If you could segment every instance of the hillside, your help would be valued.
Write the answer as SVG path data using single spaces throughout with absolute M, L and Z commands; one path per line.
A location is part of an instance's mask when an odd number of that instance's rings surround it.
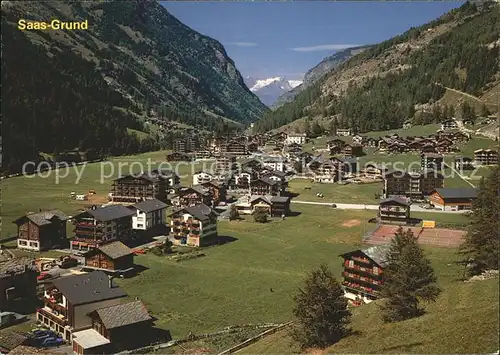
M 7 106 L 2 109 L 6 139 L 4 143 L 4 165 L 13 168 L 25 161 L 35 159 L 39 151 L 50 152 L 76 148 L 102 150 L 109 154 L 132 153 L 138 141 L 127 138 L 126 128 L 143 130 L 136 117 L 151 113 L 162 118 L 212 130 L 224 122 L 220 117 L 239 122 L 248 122 L 261 116 L 267 109 L 245 85 L 240 74 L 220 43 L 193 30 L 181 23 L 156 1 L 143 0 L 131 2 L 114 1 L 108 2 L 75 2 L 65 1 L 31 2 L 2 1 L 2 88 Z M 88 20 L 88 30 L 22 30 L 17 29 L 18 19 L 75 21 Z
M 289 91 L 284 93 L 277 99 L 272 108 L 276 109 L 286 103 L 291 101 L 301 92 L 318 81 L 319 79 L 332 70 L 336 68 L 341 64 L 355 55 L 360 53 L 369 48 L 369 46 L 361 46 L 359 47 L 348 48 L 337 52 L 325 58 L 317 65 L 311 69 L 305 74 L 303 83 Z
M 415 117 L 415 111 L 426 105 L 434 103 L 442 98 L 447 88 L 454 89 L 479 98 L 488 97 L 500 81 L 499 60 L 500 4 L 483 4 L 479 10 L 474 4 L 467 3 L 457 9 L 453 10 L 432 22 L 417 28 L 412 28 L 398 36 L 374 46 L 354 56 L 321 78 L 297 95 L 294 100 L 267 114 L 255 124 L 256 131 L 267 131 L 304 117 L 337 117 L 340 127 L 350 127 L 359 132 L 400 128 L 403 122 Z M 499 110 L 490 104 L 488 108 L 492 111 Z M 433 118 L 439 121 L 439 115 Z

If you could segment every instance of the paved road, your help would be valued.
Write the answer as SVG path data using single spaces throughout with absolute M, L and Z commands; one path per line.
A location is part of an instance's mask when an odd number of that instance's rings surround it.
M 316 205 L 329 206 L 329 207 L 333 204 L 335 204 L 337 209 L 368 210 L 378 210 L 379 206 L 374 204 L 346 204 L 331 202 L 318 202 L 308 201 L 294 200 L 292 199 L 291 203 Z M 445 211 L 430 209 L 424 209 L 417 205 L 411 205 L 409 209 L 413 212 L 423 212 L 438 213 L 442 213 L 461 214 L 467 211 Z

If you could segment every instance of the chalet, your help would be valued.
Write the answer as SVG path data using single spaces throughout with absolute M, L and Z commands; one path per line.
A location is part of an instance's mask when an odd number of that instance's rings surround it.
M 210 207 L 204 204 L 197 204 L 199 205 L 184 208 L 173 213 L 171 221 L 171 228 L 173 235 L 173 241 L 174 245 L 196 246 L 197 247 L 205 245 L 205 243 L 208 237 L 217 237 L 217 213 Z
M 344 141 L 340 139 L 336 138 L 336 139 L 329 140 L 327 143 L 327 147 L 331 155 L 338 154 L 342 152 L 342 150 L 347 143 Z
M 308 152 L 302 152 L 296 156 L 296 160 L 299 161 L 304 162 L 302 163 L 307 164 L 309 163 L 313 160 L 314 156 L 314 155 Z
M 439 140 L 436 145 L 436 149 L 439 153 L 443 154 L 444 153 L 449 153 L 454 151 L 455 150 L 453 144 L 453 142 L 449 139 L 444 138 L 440 140 Z
M 114 180 L 109 196 L 112 202 L 130 202 L 134 203 L 150 199 L 157 199 L 166 203 L 169 186 L 171 179 L 160 172 L 152 172 L 148 173 L 143 173 L 136 175 L 127 175 Z
M 434 143 L 426 143 L 422 145 L 420 150 L 421 154 L 432 153 L 437 153 L 436 147 Z
M 342 152 L 342 154 L 346 155 L 344 156 L 358 157 L 363 155 L 363 146 L 359 144 L 347 144 L 343 147 Z
M 131 235 L 132 227 L 132 216 L 134 212 L 124 206 L 118 205 L 109 206 L 98 208 L 88 210 L 73 217 L 74 230 L 74 237 L 71 242 L 71 249 L 76 248 L 80 249 L 84 248 L 88 249 L 96 247 L 112 241 L 118 240 L 127 242 Z
M 391 139 L 387 137 L 382 137 L 378 142 L 378 150 L 383 151 L 387 151 L 389 146 L 394 143 L 393 139 Z
M 225 184 L 225 183 L 212 180 L 212 181 L 205 182 L 201 184 L 202 188 L 203 188 L 208 191 L 211 195 L 214 205 L 218 204 L 220 202 L 225 202 L 227 197 L 227 188 Z
M 167 192 L 172 186 L 177 185 L 180 183 L 180 178 L 176 173 L 171 170 L 167 169 L 163 169 L 159 168 L 161 169 L 154 169 L 150 171 L 153 176 L 157 176 L 161 179 L 166 180 L 167 186 Z
M 339 160 L 325 160 L 318 164 L 313 164 L 314 172 L 314 181 L 320 183 L 333 183 L 339 180 L 341 176 L 342 172 L 339 162 Z
M 137 300 L 97 309 L 90 313 L 89 316 L 92 320 L 92 329 L 105 338 L 109 340 L 114 351 L 124 350 L 133 348 L 134 349 L 144 344 L 141 338 L 151 332 L 151 329 L 154 324 L 153 320 L 145 306 L 141 301 Z M 75 353 L 80 354 L 87 353 L 81 345 L 81 336 L 74 338 L 73 349 Z
M 250 185 L 250 182 L 258 178 L 258 174 L 257 171 L 249 167 L 244 167 L 246 168 L 243 168 L 238 172 L 234 174 L 234 183 L 236 188 L 243 189 L 249 189 Z
M 337 131 L 337 135 L 340 136 L 351 136 L 352 132 L 350 128 L 344 129 L 342 128 L 338 128 Z
M 364 168 L 360 170 L 360 174 L 366 178 L 373 179 L 382 179 L 385 173 L 388 169 L 388 168 L 383 165 L 383 164 L 378 165 L 380 164 L 367 163 Z
M 357 134 L 352 137 L 352 140 L 354 144 L 363 145 L 366 143 L 367 139 L 367 137 L 365 136 L 359 135 L 361 134 Z
M 396 196 L 391 196 L 380 201 L 379 206 L 378 215 L 378 219 L 384 222 L 404 222 L 410 218 L 410 207 L 411 203 L 409 199 L 404 198 Z
M 259 195 L 250 197 L 250 204 L 252 213 L 258 210 L 264 210 L 269 216 L 274 217 L 280 217 L 287 216 L 290 211 L 290 197 L 280 196 Z
M 200 148 L 201 143 L 199 137 L 195 135 L 189 134 L 188 134 L 184 137 L 175 139 L 173 143 L 173 151 L 176 152 L 182 153 L 184 154 L 192 152 Z
M 63 338 L 71 343 L 75 338 L 82 337 L 81 331 L 92 327 L 92 319 L 87 315 L 95 310 L 114 305 L 120 304 L 122 299 L 128 295 L 120 288 L 114 285 L 111 279 L 102 271 L 94 271 L 94 272 L 77 275 L 68 276 L 54 279 L 46 285 L 43 297 L 44 306 L 36 311 L 36 319 L 45 326 L 62 335 Z M 109 340 L 95 332 L 93 340 L 100 345 L 109 344 Z M 116 318 L 123 315 L 117 314 Z
M 455 119 L 448 119 L 441 122 L 441 130 L 445 130 L 454 129 L 458 128 L 458 127 L 457 123 Z
M 378 138 L 369 137 L 366 139 L 365 146 L 376 148 L 374 147 L 377 147 L 380 139 Z
M 494 165 L 499 163 L 499 152 L 495 150 L 491 149 L 479 149 L 474 151 L 474 163 L 477 165 Z
M 421 168 L 424 169 L 442 170 L 444 167 L 444 158 L 442 155 L 434 153 L 424 153 L 422 154 L 421 155 Z
M 343 264 L 344 270 L 342 273 L 343 278 L 342 285 L 346 293 L 346 297 L 354 300 L 358 297 L 362 297 L 366 301 L 374 300 L 379 296 L 379 292 L 384 281 L 383 272 L 388 264 L 388 253 L 390 249 L 390 245 L 380 245 L 361 250 L 357 250 L 340 255 L 344 259 Z
M 132 228 L 135 230 L 141 230 L 143 231 L 152 230 L 156 228 L 164 226 L 166 221 L 165 218 L 165 212 L 168 205 L 161 201 L 154 199 L 156 200 L 147 200 L 134 205 L 129 207 L 134 213 L 132 217 Z
M 261 176 L 263 178 L 268 178 L 268 179 L 277 181 L 281 183 L 283 187 L 287 185 L 286 178 L 286 174 L 283 172 L 275 170 L 272 171 L 263 173 Z
M 209 159 L 213 156 L 212 155 L 211 151 L 207 150 L 198 150 L 194 152 L 194 158 L 197 160 Z
M 478 190 L 474 188 L 437 188 L 432 192 L 428 198 L 430 203 L 437 209 L 445 211 L 471 210 L 472 205 L 473 201 L 477 198 L 477 194 Z
M 474 168 L 473 159 L 468 157 L 458 156 L 454 158 L 454 165 L 455 169 L 460 171 L 467 170 L 473 170 Z
M 84 254 L 86 267 L 96 270 L 101 270 L 107 272 L 116 272 L 114 271 L 126 272 L 134 268 L 134 254 L 132 250 L 122 243 L 118 241 L 116 241 L 98 247 L 88 251 Z
M 30 213 L 14 221 L 17 226 L 17 245 L 19 249 L 24 249 L 36 251 L 43 251 L 51 249 L 56 246 L 62 246 L 66 241 L 66 221 L 68 220 L 68 216 L 62 212 L 57 210 L 53 210 L 36 213 Z
M 389 153 L 394 154 L 401 154 L 409 151 L 409 147 L 407 144 L 399 142 L 394 142 L 390 144 L 389 144 L 386 149 Z
M 384 183 L 383 196 L 386 197 L 393 195 L 401 195 L 416 199 L 421 199 L 423 196 L 428 195 L 436 188 L 442 188 L 444 179 L 443 175 L 438 171 L 428 169 L 421 172 L 408 172 L 400 170 L 387 171 L 384 176 Z
M 25 257 L 7 257 L 5 253 L 0 255 L 0 299 L 1 311 L 16 311 L 19 305 L 28 304 L 36 300 L 37 280 L 38 272 L 33 258 Z
M 409 151 L 420 152 L 425 144 L 426 143 L 419 139 L 417 140 L 413 140 L 412 142 L 408 143 L 408 147 Z
M 190 155 L 189 155 L 185 153 L 177 152 L 173 152 L 166 155 L 166 160 L 170 162 L 175 161 L 184 161 L 189 162 L 192 160 Z
M 208 171 L 198 171 L 193 174 L 193 185 L 198 185 L 211 181 L 215 179 L 215 175 L 212 173 Z
M 194 206 L 200 204 L 212 205 L 212 198 L 210 193 L 206 189 L 199 185 L 194 186 L 181 188 L 178 193 L 179 195 L 179 203 L 178 207 L 184 208 Z
M 271 195 L 275 196 L 280 194 L 282 189 L 281 182 L 267 178 L 260 178 L 251 182 L 250 185 L 251 195 Z
M 305 144 L 306 142 L 307 137 L 305 133 L 291 133 L 289 134 L 288 134 L 285 140 L 285 144 L 288 145 L 295 143 L 301 145 Z

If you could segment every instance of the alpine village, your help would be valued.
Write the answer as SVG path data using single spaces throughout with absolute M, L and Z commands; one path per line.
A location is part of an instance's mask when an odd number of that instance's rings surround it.
M 172 14 L 169 1 L 59 1 L 2 1 L 2 129 L 0 271 L 0 354 L 215 354 L 366 353 L 499 354 L 499 326 L 500 174 L 499 165 L 500 79 L 500 4 L 496 1 L 461 2 L 439 17 L 380 42 L 336 50 L 304 75 L 304 80 L 265 106 L 263 95 L 248 85 L 222 43 L 187 26 Z M 43 30 L 35 25 L 49 19 L 84 24 L 71 30 Z M 323 3 L 334 11 L 342 3 Z M 241 47 L 253 47 L 253 43 L 235 43 Z M 398 4 L 379 3 L 389 9 Z

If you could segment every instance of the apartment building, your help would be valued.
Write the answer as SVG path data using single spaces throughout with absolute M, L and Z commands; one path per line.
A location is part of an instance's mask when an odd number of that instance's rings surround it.
M 181 245 L 198 247 L 204 245 L 209 237 L 213 238 L 217 236 L 217 213 L 210 207 L 202 203 L 194 206 L 183 208 L 171 214 L 171 228 L 173 235 L 173 241 L 174 245 Z

